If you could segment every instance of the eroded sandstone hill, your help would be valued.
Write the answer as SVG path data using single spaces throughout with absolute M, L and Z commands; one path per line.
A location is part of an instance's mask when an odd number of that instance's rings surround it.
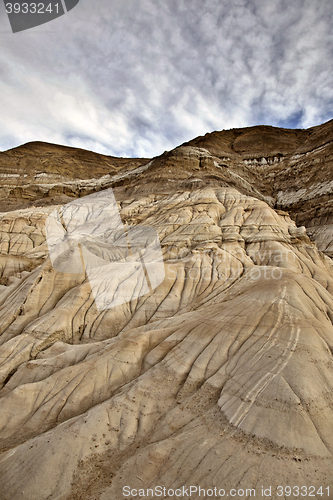
M 198 138 L 152 160 L 116 159 L 69 148 L 33 143 L 0 155 L 3 194 L 11 210 L 0 213 L 0 385 L 0 492 L 5 500 L 84 499 L 117 500 L 123 498 L 123 486 L 138 490 L 161 486 L 170 489 L 193 486 L 231 490 L 256 489 L 256 498 L 262 498 L 260 489 L 272 487 L 272 498 L 289 498 L 288 490 L 278 490 L 277 486 L 304 486 L 308 498 L 333 498 L 333 278 L 330 207 L 333 181 L 332 154 L 333 122 L 304 131 L 260 127 L 218 132 Z M 155 289 L 140 297 L 132 281 L 133 300 L 98 311 L 86 273 L 63 273 L 55 270 L 50 260 L 45 229 L 45 218 L 64 202 L 112 187 L 124 226 L 149 226 L 157 231 L 164 259 L 165 279 Z M 109 248 L 109 259 L 116 258 L 115 249 Z M 197 492 L 190 498 L 209 498 Z

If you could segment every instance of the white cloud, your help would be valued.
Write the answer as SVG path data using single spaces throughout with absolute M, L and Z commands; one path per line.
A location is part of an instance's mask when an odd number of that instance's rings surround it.
M 100 0 L 97 5 L 89 0 L 81 0 L 77 7 L 68 14 L 47 25 L 17 34 L 11 34 L 5 15 L 0 24 L 1 64 L 0 96 L 1 112 L 0 148 L 4 149 L 32 140 L 42 140 L 83 147 L 107 154 L 127 156 L 153 156 L 207 131 L 265 123 L 274 125 L 308 127 L 332 118 L 333 36 L 333 5 L 331 0 L 297 0 L 293 2 L 264 0 L 153 0 Z

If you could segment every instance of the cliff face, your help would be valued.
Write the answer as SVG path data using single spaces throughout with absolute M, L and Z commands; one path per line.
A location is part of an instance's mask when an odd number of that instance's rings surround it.
M 323 125 L 305 130 L 291 130 L 262 126 L 213 133 L 193 140 L 188 144 L 207 149 L 213 154 L 223 159 L 225 163 L 233 169 L 237 166 L 241 168 L 246 165 L 246 173 L 251 176 L 251 184 L 256 186 L 261 192 L 272 197 L 276 208 L 288 211 L 298 226 L 304 225 L 307 229 L 307 233 L 317 244 L 320 249 L 331 256 L 333 251 L 332 240 L 332 235 L 333 143 L 333 119 Z
M 39 142 L 32 142 L 5 152 L 0 153 L 0 211 L 4 212 L 15 209 L 29 207 L 33 205 L 45 205 L 66 203 L 75 197 L 84 196 L 98 189 L 104 188 L 116 174 L 124 172 L 128 173 L 133 169 L 147 163 L 148 159 L 139 159 L 117 158 L 75 148 Z
M 80 154 L 83 164 L 92 154 L 48 145 L 25 145 L 17 167 L 27 178 L 19 187 L 5 180 L 12 211 L 1 212 L 0 268 L 1 272 L 0 303 L 0 447 L 0 483 L 5 499 L 122 499 L 124 486 L 147 489 L 159 485 L 174 489 L 194 485 L 225 490 L 255 488 L 260 499 L 261 487 L 297 485 L 333 487 L 332 475 L 333 433 L 333 268 L 331 259 L 330 204 L 332 122 L 306 131 L 282 130 L 264 127 L 217 132 L 195 140 L 149 161 L 102 158 L 98 168 L 79 167 L 81 159 L 70 172 L 71 155 Z M 121 286 L 133 299 L 106 309 L 97 308 L 92 282 L 86 272 L 59 272 L 51 263 L 46 237 L 45 221 L 62 203 L 101 190 L 113 188 L 123 227 L 149 227 L 158 233 L 166 277 L 157 287 L 142 295 L 138 291 L 142 284 L 119 273 L 108 292 L 115 295 Z M 101 210 L 93 231 L 102 235 L 98 249 L 111 264 L 119 259 L 119 246 L 105 244 L 109 213 Z M 69 229 L 78 212 L 69 211 L 64 225 Z M 50 150 L 53 160 L 41 170 L 42 159 Z M 17 157 L 19 148 L 3 155 Z M 89 210 L 80 222 L 89 223 Z M 66 173 L 66 180 L 53 178 Z
M 273 208 L 288 212 L 298 226 L 304 225 L 310 238 L 315 242 L 320 250 L 331 256 L 333 251 L 332 233 L 333 149 L 333 120 L 322 125 L 305 130 L 282 129 L 269 126 L 258 126 L 210 133 L 189 142 L 152 160 L 116 158 L 78 149 L 37 142 L 27 144 L 0 154 L 0 210 L 4 211 L 36 205 L 41 206 L 65 203 L 76 197 L 81 197 L 101 189 L 120 187 L 117 198 L 121 199 L 131 194 L 145 194 L 151 192 L 171 193 L 175 191 L 190 190 L 207 186 L 218 187 L 235 187 L 245 193 L 266 201 Z

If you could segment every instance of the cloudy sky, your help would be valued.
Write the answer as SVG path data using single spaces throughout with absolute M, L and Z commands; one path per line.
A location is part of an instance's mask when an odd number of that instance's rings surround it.
M 333 0 L 80 0 L 79 4 L 66 15 L 39 27 L 13 34 L 2 1 L 0 8 L 0 151 L 31 141 L 38 140 L 79 147 L 117 156 L 155 156 L 197 136 L 211 131 L 260 124 L 297 128 L 314 126 L 333 118 Z

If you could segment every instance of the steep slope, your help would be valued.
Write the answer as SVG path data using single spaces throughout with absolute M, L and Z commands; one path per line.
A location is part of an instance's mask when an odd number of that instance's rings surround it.
M 219 157 L 230 168 L 244 169 L 252 175 L 252 184 L 263 193 L 273 198 L 276 208 L 288 211 L 298 225 L 304 225 L 308 230 L 308 234 L 327 255 L 333 256 L 333 231 L 332 207 L 333 199 L 332 195 L 333 185 L 333 119 L 325 124 L 305 130 L 282 129 L 268 126 L 259 126 L 212 133 L 195 139 L 186 144 L 193 146 L 206 149 L 212 154 Z
M 68 202 L 71 198 L 83 196 L 107 184 L 112 176 L 118 175 L 125 169 L 126 172 L 146 163 L 149 160 L 143 159 L 119 158 L 103 155 L 80 149 L 40 142 L 32 142 L 0 153 L 0 211 L 27 207 L 33 204 L 42 205 Z
M 7 214 L 8 240 L 16 241 L 15 222 L 20 220 L 20 234 L 24 235 L 32 227 L 41 240 L 9 247 L 9 255 L 45 260 L 32 271 L 25 270 L 3 289 L 1 297 L 1 432 L 0 481 L 4 499 L 87 498 L 121 498 L 123 486 L 147 488 L 162 484 L 172 488 L 191 485 L 229 489 L 297 484 L 332 487 L 333 365 L 333 270 L 331 260 L 320 254 L 303 229 L 298 229 L 287 215 L 279 215 L 264 202 L 229 187 L 196 190 L 170 195 L 157 194 L 121 203 L 121 220 L 152 226 L 158 231 L 164 255 L 166 278 L 156 289 L 143 297 L 105 311 L 97 311 L 85 274 L 61 274 L 52 268 L 45 245 L 42 208 L 29 215 L 23 212 Z
M 256 196 L 278 209 L 288 212 L 297 225 L 306 227 L 310 238 L 317 243 L 319 249 L 332 257 L 333 250 L 332 192 L 333 188 L 333 119 L 325 124 L 304 130 L 284 129 L 268 126 L 259 126 L 215 132 L 197 138 L 152 160 L 116 158 L 73 148 L 37 142 L 27 144 L 0 154 L 0 206 L 3 211 L 13 209 L 69 202 L 73 198 L 87 195 L 100 189 L 123 186 L 118 195 L 121 199 L 131 194 L 155 192 L 165 193 L 208 186 L 221 187 L 235 187 L 244 193 Z
M 1 173 L 10 175 L 14 157 L 21 180 L 4 176 L 1 189 L 7 193 L 9 209 L 0 213 L 0 489 L 3 500 L 112 500 L 124 497 L 124 486 L 138 491 L 161 486 L 172 490 L 193 487 L 191 499 L 210 498 L 209 488 L 221 492 L 216 497 L 233 496 L 233 488 L 240 499 L 255 496 L 263 499 L 262 488 L 272 488 L 270 498 L 290 498 L 288 487 L 299 486 L 303 498 L 331 498 L 333 490 L 333 265 L 330 256 L 330 190 L 332 122 L 304 131 L 256 127 L 211 133 L 151 160 L 113 158 L 35 142 L 0 155 Z M 108 291 L 115 299 L 123 289 L 133 300 L 99 310 L 88 271 L 73 265 L 61 273 L 51 261 L 46 236 L 45 220 L 58 214 L 61 230 L 77 226 L 77 208 L 65 212 L 61 205 L 77 198 L 97 192 L 106 196 L 112 187 L 124 230 L 129 239 L 131 227 L 151 228 L 158 233 L 166 276 L 158 286 L 142 294 L 142 280 L 129 279 L 123 268 L 112 276 Z M 92 252 L 114 266 L 121 258 L 118 236 L 108 211 L 101 209 L 94 227 L 95 240 L 87 229 L 92 220 L 89 206 L 81 212 L 82 238 L 75 240 L 83 252 L 86 239 Z M 139 249 L 144 244 L 142 233 L 137 233 Z M 311 219 L 311 206 L 316 208 L 317 219 Z M 77 255 L 72 245 L 68 257 Z M 317 241 L 328 255 L 318 250 Z M 164 498 L 174 497 L 166 491 Z

